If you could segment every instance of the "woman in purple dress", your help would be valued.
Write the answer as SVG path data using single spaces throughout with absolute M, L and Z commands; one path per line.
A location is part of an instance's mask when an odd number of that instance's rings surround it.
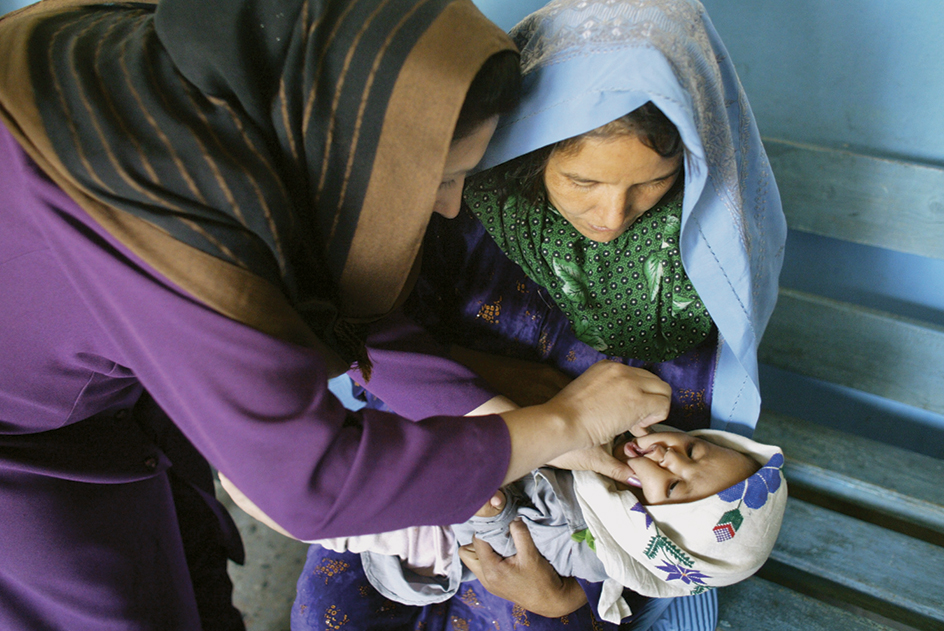
M 0 628 L 13 630 L 240 629 L 243 623 L 231 604 L 225 556 L 238 558 L 241 549 L 231 522 L 212 497 L 211 463 L 291 533 L 305 539 L 467 519 L 503 483 L 552 457 L 606 440 L 605 434 L 665 416 L 667 391 L 661 381 L 605 366 L 546 406 L 470 419 L 456 418 L 495 397 L 495 392 L 460 365 L 445 359 L 414 324 L 380 317 L 392 309 L 404 289 L 431 212 L 453 214 L 460 190 L 449 188 L 480 160 L 499 114 L 514 101 L 519 78 L 514 45 L 467 0 L 233 1 L 162 0 L 161 4 L 48 0 L 0 19 L 0 189 L 4 193 L 0 230 Z M 346 410 L 327 388 L 327 380 L 354 364 L 377 390 L 421 422 L 384 412 Z M 627 395 L 602 418 L 590 419 L 580 401 L 619 383 Z M 620 418 L 623 405 L 636 408 L 637 418 Z

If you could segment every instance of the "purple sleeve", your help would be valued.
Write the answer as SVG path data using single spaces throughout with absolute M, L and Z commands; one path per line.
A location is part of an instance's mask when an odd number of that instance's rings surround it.
M 585 593 L 588 602 L 596 618 L 600 598 L 602 594 L 602 589 L 603 583 L 601 582 L 596 583 L 585 580 L 578 577 L 575 577 L 578 583 Z
M 461 523 L 484 504 L 501 482 L 511 454 L 507 429 L 498 415 L 469 419 L 438 415 L 416 423 L 396 415 L 372 410 L 349 412 L 328 390 L 324 360 L 314 351 L 279 340 L 224 317 L 180 292 L 110 237 L 59 191 L 50 187 L 38 221 L 65 274 L 138 379 L 202 453 L 269 516 L 302 540 L 393 530 L 411 525 Z M 431 415 L 450 395 L 440 392 L 430 398 L 429 387 L 420 389 L 414 409 Z M 486 395 L 475 386 L 455 397 L 463 407 Z M 374 358 L 382 369 L 386 351 L 397 337 L 396 327 L 386 331 L 385 351 Z M 425 366 L 435 372 L 444 360 L 429 359 Z M 451 387 L 451 377 L 437 378 L 436 387 Z M 378 383 L 388 382 L 381 368 Z
M 370 381 L 366 383 L 357 368 L 350 371 L 349 376 L 387 404 L 389 408 L 406 417 L 419 419 L 436 414 L 463 415 L 473 410 L 497 395 L 476 373 L 448 358 L 448 350 L 434 340 L 427 332 L 399 311 L 372 328 L 367 341 L 369 354 L 374 365 Z
M 623 623 L 642 621 L 646 620 L 651 621 L 658 617 L 665 606 L 655 609 L 650 608 L 650 601 L 654 602 L 660 600 L 651 597 L 643 596 L 627 588 L 623 589 L 623 597 L 633 614 L 632 618 L 624 618 Z M 578 583 L 583 590 L 595 618 L 599 609 L 599 602 L 602 595 L 603 582 L 591 582 L 575 576 Z M 662 599 L 663 603 L 671 599 Z

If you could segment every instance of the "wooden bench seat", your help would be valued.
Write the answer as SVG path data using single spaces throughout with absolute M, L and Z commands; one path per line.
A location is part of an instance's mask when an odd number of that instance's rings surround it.
M 790 483 L 790 496 L 827 507 L 940 546 L 944 546 L 944 461 L 786 416 L 764 412 L 754 437 L 760 441 L 783 446 L 786 453 L 785 471 Z M 944 565 L 938 571 L 944 579 Z M 944 603 L 944 585 L 940 590 Z
M 764 410 L 754 437 L 784 448 L 790 497 L 781 533 L 771 557 L 755 578 L 720 592 L 720 629 L 784 630 L 909 629 L 944 631 L 944 460 L 902 449 L 868 438 Z M 937 414 L 944 414 L 944 328 L 935 324 L 789 288 L 781 288 L 779 301 L 759 351 L 760 361 L 771 367 Z M 937 259 L 944 259 L 944 210 L 939 201 L 944 185 L 944 169 L 773 140 L 765 140 L 791 230 Z M 859 419 L 849 417 L 831 426 L 857 427 Z M 810 394 L 792 390 L 788 396 L 802 399 Z
M 720 615 L 718 631 L 893 631 L 893 628 L 855 614 L 758 577 L 747 581 L 719 590 L 719 601 Z
M 776 415 L 764 415 L 756 433 L 758 440 L 782 445 L 787 455 L 785 469 L 790 486 L 790 500 L 777 546 L 760 575 L 779 584 L 835 602 L 843 602 L 918 629 L 944 629 L 944 548 L 939 545 L 944 533 L 944 461 L 822 427 L 793 418 Z

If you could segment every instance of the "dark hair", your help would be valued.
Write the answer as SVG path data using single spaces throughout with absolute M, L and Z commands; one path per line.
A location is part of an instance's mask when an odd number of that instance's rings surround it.
M 518 53 L 508 50 L 490 56 L 479 70 L 469 87 L 464 103 L 461 109 L 453 136 L 453 142 L 463 139 L 473 133 L 477 127 L 494 116 L 509 112 L 519 102 L 521 87 L 521 76 Z
M 585 138 L 611 138 L 627 135 L 636 136 L 643 144 L 652 149 L 663 158 L 675 157 L 682 152 L 683 146 L 679 132 L 675 126 L 656 105 L 649 101 L 635 110 L 611 122 L 578 136 L 558 142 L 555 146 L 556 150 L 569 153 L 578 151 Z
M 601 138 L 606 139 L 629 135 L 635 136 L 645 145 L 652 149 L 663 158 L 672 158 L 682 153 L 684 146 L 677 128 L 656 105 L 649 101 L 635 110 L 617 119 L 592 130 L 541 148 L 519 157 L 497 168 L 501 170 L 506 181 L 514 181 L 518 190 L 525 200 L 531 203 L 537 203 L 545 195 L 543 175 L 551 155 L 556 152 L 577 153 L 587 138 Z

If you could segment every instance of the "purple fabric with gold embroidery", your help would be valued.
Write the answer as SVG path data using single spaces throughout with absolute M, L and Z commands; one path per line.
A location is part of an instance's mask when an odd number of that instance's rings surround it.
M 521 269 L 507 258 L 488 235 L 480 222 L 464 209 L 454 221 L 434 216 L 424 243 L 423 270 L 407 312 L 444 341 L 487 352 L 547 363 L 572 376 L 577 376 L 594 363 L 607 357 L 650 370 L 673 387 L 672 409 L 667 423 L 683 430 L 708 428 L 710 420 L 711 392 L 717 342 L 716 330 L 703 343 L 673 360 L 659 363 L 650 363 L 604 355 L 577 339 L 568 321 L 544 289 L 529 279 Z
M 309 550 L 306 565 L 298 582 L 298 594 L 292 610 L 292 631 L 327 631 L 340 628 L 379 631 L 493 631 L 497 629 L 527 628 L 533 631 L 615 631 L 619 628 L 647 630 L 669 604 L 669 599 L 646 599 L 630 596 L 630 605 L 635 613 L 632 619 L 619 626 L 596 620 L 587 604 L 569 615 L 559 618 L 548 618 L 528 612 L 521 607 L 492 595 L 477 581 L 462 584 L 457 595 L 446 602 L 425 607 L 412 607 L 389 600 L 372 588 L 365 577 L 358 554 L 334 552 L 313 544 Z M 590 600 L 597 601 L 601 584 L 582 584 Z

